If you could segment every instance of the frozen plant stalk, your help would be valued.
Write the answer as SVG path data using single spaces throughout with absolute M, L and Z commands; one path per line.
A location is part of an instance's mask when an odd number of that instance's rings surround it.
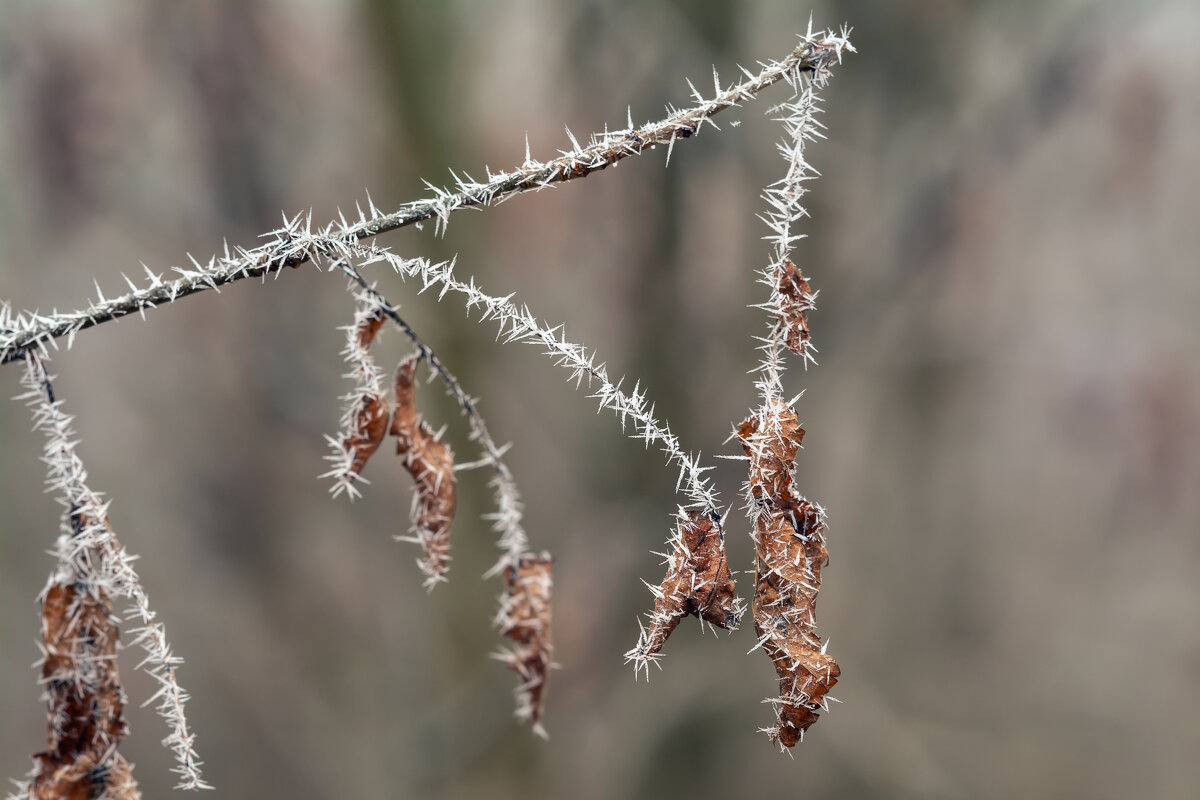
M 157 711 L 167 722 L 171 732 L 162 743 L 175 753 L 181 789 L 206 789 L 184 710 L 188 696 L 175 677 L 181 660 L 171 652 L 162 624 L 157 622 L 130 555 L 117 539 L 107 521 L 107 504 L 87 486 L 87 473 L 75 449 L 77 438 L 71 417 L 63 412 L 39 352 L 25 352 L 24 398 L 33 410 L 35 427 L 46 435 L 47 484 L 65 508 L 64 532 L 56 544 L 57 566 L 43 595 L 43 676 L 49 708 L 48 749 L 39 755 L 33 782 L 22 786 L 26 796 L 37 798 L 138 798 L 129 765 L 115 750 L 128 729 L 122 717 L 124 698 L 115 661 L 118 633 L 110 598 L 119 597 L 129 601 L 128 616 L 142 623 L 133 636 L 147 654 L 141 666 L 159 685 L 150 702 L 158 701 Z
M 821 570 L 828 561 L 823 510 L 800 496 L 793 483 L 794 460 L 805 436 L 791 402 L 782 400 L 785 350 L 814 363 L 808 312 L 814 308 L 816 294 L 791 257 L 792 244 L 802 236 L 793 232 L 792 225 L 808 214 L 800 202 L 815 173 L 804 157 L 807 143 L 820 136 L 816 89 L 824 86 L 843 51 L 853 51 L 845 35 L 813 34 L 810 28 L 802 46 L 824 49 L 831 56 L 809 71 L 793 70 L 785 78 L 794 91 L 790 100 L 772 109 L 786 131 L 778 150 L 788 164 L 784 176 L 762 193 L 770 209 L 763 218 L 771 230 L 767 238 L 773 245 L 773 259 L 760 273 L 760 281 L 770 289 L 769 299 L 762 307 L 770 314 L 769 333 L 762 341 L 758 383 L 761 405 L 735 430 L 750 464 L 745 494 L 755 547 L 755 591 L 753 613 L 759 644 L 771 659 L 779 677 L 780 695 L 771 701 L 778 709 L 777 722 L 765 732 L 783 747 L 793 747 L 818 717 L 816 711 L 827 708 L 826 695 L 839 678 L 840 670 L 816 632 L 815 605 L 821 582 Z

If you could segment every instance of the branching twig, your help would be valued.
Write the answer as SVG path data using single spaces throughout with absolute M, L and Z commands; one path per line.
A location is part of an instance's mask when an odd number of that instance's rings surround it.
M 782 400 L 785 349 L 813 362 L 807 313 L 814 308 L 816 294 L 791 258 L 792 244 L 803 235 L 793 232 L 793 224 L 808 214 L 800 202 L 816 172 L 805 160 L 806 143 L 821 136 L 816 92 L 830 76 L 827 65 L 804 75 L 797 73 L 789 76 L 793 97 L 771 110 L 786 130 L 778 149 L 787 163 L 785 175 L 762 193 L 770 209 L 763 218 L 771 230 L 768 240 L 773 244 L 772 261 L 758 273 L 771 294 L 762 306 L 770 315 L 769 334 L 760 340 L 763 358 L 757 371 L 761 405 L 735 431 L 749 460 L 749 475 L 744 489 L 755 548 L 755 594 L 752 608 L 759 644 L 773 661 L 779 678 L 780 696 L 769 700 L 777 709 L 777 721 L 765 732 L 782 747 L 793 747 L 828 705 L 827 693 L 837 681 L 841 670 L 816 632 L 815 605 L 821 582 L 821 571 L 828 558 L 823 509 L 804 499 L 794 487 L 794 461 L 805 433 L 791 404 Z
M 343 251 L 359 259 L 362 265 L 384 261 L 404 278 L 419 278 L 422 282 L 422 292 L 437 287 L 441 296 L 451 291 L 462 296 L 467 309 L 482 307 L 481 321 L 494 320 L 499 326 L 497 337 L 507 342 L 523 341 L 544 347 L 544 352 L 569 371 L 577 385 L 586 379 L 600 383 L 593 398 L 600 401 L 600 407 L 612 410 L 623 424 L 631 419 L 635 430 L 633 437 L 642 439 L 648 445 L 657 444 L 671 465 L 679 465 L 680 471 L 677 488 L 688 497 L 690 506 L 697 508 L 719 520 L 721 506 L 710 479 L 703 475 L 712 468 L 701 466 L 699 456 L 684 451 L 677 437 L 665 422 L 658 420 L 639 382 L 630 393 L 621 387 L 625 379 L 610 380 L 605 363 L 597 364 L 595 354 L 589 354 L 583 346 L 566 340 L 563 326 L 550 327 L 537 319 L 527 307 L 518 307 L 510 301 L 512 296 L 500 297 L 485 294 L 472 281 L 462 282 L 454 276 L 454 262 L 431 263 L 423 258 L 405 259 L 385 249 L 353 243 L 343 243 Z
M 460 406 L 483 453 L 476 466 L 491 466 L 498 510 L 491 515 L 503 554 L 492 572 L 503 571 L 506 588 L 497 622 L 516 647 L 501 657 L 521 676 L 519 713 L 540 732 L 547 672 L 552 667 L 551 558 L 529 553 L 517 484 L 475 403 L 452 373 L 359 269 L 384 262 L 405 279 L 420 279 L 420 292 L 452 293 L 500 327 L 496 339 L 536 344 L 580 386 L 586 380 L 596 400 L 680 470 L 675 489 L 687 498 L 666 555 L 668 574 L 656 589 L 650 628 L 625 657 L 647 675 L 671 632 L 687 614 L 732 630 L 742 613 L 724 547 L 724 511 L 699 456 L 686 451 L 637 383 L 629 392 L 591 352 L 507 297 L 493 296 L 454 275 L 454 263 L 401 258 L 367 238 L 432 219 L 443 236 L 453 211 L 501 203 L 517 194 L 588 176 L 655 147 L 666 146 L 668 163 L 676 140 L 693 136 L 716 115 L 783 79 L 794 89 L 790 100 L 770 110 L 787 130 L 781 150 L 789 166 L 783 178 L 764 191 L 773 257 L 758 275 L 771 291 L 763 306 L 771 316 L 757 383 L 762 405 L 736 430 L 750 468 L 746 497 L 755 543 L 755 626 L 760 645 L 771 656 L 780 679 L 777 720 L 768 733 L 783 746 L 795 745 L 823 708 L 840 671 L 815 629 L 815 603 L 826 558 L 824 511 L 795 491 L 793 470 L 804 432 L 783 393 L 784 348 L 811 361 L 808 319 L 816 294 L 790 257 L 806 182 L 816 174 L 805 160 L 805 144 L 820 134 L 814 90 L 851 46 L 844 31 L 813 34 L 811 29 L 788 56 L 724 90 L 714 69 L 711 100 L 692 87 L 695 103 L 654 123 L 595 134 L 582 146 L 568 130 L 571 147 L 545 163 L 532 158 L 527 144 L 524 163 L 478 182 L 465 173 L 448 188 L 427 184 L 432 196 L 383 214 L 370 200 L 354 222 L 340 219 L 314 229 L 311 212 L 288 218 L 256 248 L 229 247 L 203 265 L 195 260 L 169 281 L 147 269 L 148 283 L 112 299 L 99 296 L 84 309 L 66 313 L 17 312 L 0 300 L 0 363 L 26 361 L 25 385 L 37 428 L 46 434 L 50 482 L 68 508 L 68 530 L 58 543 L 59 565 L 43 602 L 48 681 L 66 681 L 63 699 L 91 698 L 96 731 L 85 744 L 104 744 L 62 759 L 92 782 L 106 769 L 123 782 L 129 770 L 114 748 L 124 732 L 123 697 L 115 667 L 94 680 L 80 671 L 115 655 L 117 628 L 107 609 L 110 596 L 129 599 L 150 674 L 159 681 L 158 699 L 185 788 L 204 788 L 183 708 L 187 697 L 176 681 L 177 663 L 124 548 L 107 525 L 107 504 L 87 487 L 70 422 L 56 400 L 42 359 L 49 347 L 97 325 L 249 277 L 262 277 L 309 262 L 347 274 L 362 303 L 345 348 L 355 381 L 334 447 L 334 493 L 356 494 L 362 468 L 390 431 L 417 486 L 414 522 L 431 582 L 442 579 L 448 559 L 448 527 L 456 504 L 453 455 L 417 412 L 413 382 L 419 361 L 425 359 Z M 386 318 L 398 325 L 418 348 L 397 370 L 392 411 L 368 348 Z M 85 718 L 52 699 L 50 748 L 42 762 L 56 764 L 68 722 Z M 60 611 L 67 607 L 88 610 L 74 622 Z
M 455 375 L 379 291 L 367 282 L 348 259 L 334 256 L 334 264 L 345 272 L 358 290 L 360 306 L 355 325 L 350 326 L 347 353 L 354 365 L 353 377 L 360 388 L 347 397 L 354 408 L 363 396 L 375 396 L 377 371 L 366 349 L 384 318 L 395 322 L 416 346 L 417 352 L 402 364 L 401 371 L 420 360 L 426 360 L 458 403 L 471 428 L 471 439 L 480 443 L 484 457 L 470 465 L 457 465 L 455 469 L 490 465 L 496 474 L 491 483 L 495 491 L 497 511 L 486 516 L 500 534 L 501 557 L 485 577 L 503 573 L 505 586 L 494 622 L 503 634 L 515 640 L 515 648 L 502 650 L 494 655 L 518 674 L 516 717 L 530 724 L 536 734 L 546 737 L 542 721 L 548 675 L 554 665 L 551 627 L 552 559 L 548 553 L 535 554 L 527 550 L 528 540 L 522 526 L 523 507 L 514 478 L 503 457 L 506 447 L 497 446 L 478 410 L 477 401 L 466 393 Z M 332 458 L 339 466 L 330 474 L 338 479 L 334 492 L 353 489 L 349 480 L 361 479 L 358 474 L 357 454 L 343 443 L 355 440 L 353 436 L 334 441 L 338 451 Z M 427 561 L 425 570 L 431 576 L 427 586 L 440 581 L 445 573 Z M 395 415 L 401 415 L 407 405 L 402 397 L 398 378 Z M 418 541 L 427 545 L 426 538 L 418 536 Z
M 667 145 L 669 154 L 677 138 L 690 138 L 717 113 L 740 104 L 781 79 L 792 78 L 802 72 L 820 70 L 837 61 L 849 46 L 846 36 L 827 32 L 803 37 L 799 46 L 780 61 L 767 64 L 755 75 L 742 68 L 747 80 L 722 90 L 714 70 L 714 97 L 705 101 L 693 87 L 696 104 L 680 111 L 672 110 L 666 118 L 635 129 L 630 118 L 625 129 L 591 135 L 588 146 L 582 146 L 568 133 L 574 148 L 547 162 L 534 160 L 527 150 L 524 164 L 499 174 L 489 173 L 485 183 L 457 177 L 454 189 L 430 187 L 435 196 L 405 204 L 392 213 L 383 214 L 368 200 L 368 211 L 359 210 L 359 221 L 330 223 L 321 230 L 324 237 L 354 242 L 434 218 L 443 234 L 451 212 L 500 202 L 513 195 L 586 176 L 658 146 Z M 86 308 L 72 312 L 43 314 L 33 311 L 14 313 L 8 306 L 0 305 L 0 363 L 7 363 L 32 346 L 67 336 L 69 344 L 77 332 L 164 304 L 249 277 L 259 277 L 308 262 L 314 253 L 304 244 L 288 236 L 301 222 L 300 215 L 264 237 L 270 240 L 256 248 L 225 247 L 223 255 L 210 258 L 204 265 L 192 258 L 192 268 L 175 268 L 181 276 L 169 281 L 147 269 L 148 285 L 139 288 L 126 276 L 131 291 L 116 298 L 99 297 Z M 305 227 L 311 228 L 311 211 Z
M 372 285 L 367 282 L 348 260 L 339 259 L 334 262 L 385 315 L 407 335 L 421 355 L 438 375 L 467 418 L 473 440 L 478 442 L 483 452 L 479 465 L 492 467 L 495 474 L 492 484 L 497 504 L 497 511 L 487 516 L 500 536 L 499 545 L 503 553 L 497 564 L 488 572 L 488 576 L 496 574 L 511 564 L 516 564 L 528 548 L 528 539 L 523 527 L 523 503 L 512 472 L 503 458 L 509 445 L 498 446 L 477 407 L 477 400 L 469 395 L 431 347 L 427 345 L 390 302 Z

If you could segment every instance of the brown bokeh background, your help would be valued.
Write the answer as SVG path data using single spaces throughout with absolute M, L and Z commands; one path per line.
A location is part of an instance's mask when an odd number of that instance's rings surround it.
M 500 583 L 478 579 L 494 558 L 485 475 L 465 472 L 451 584 L 425 594 L 406 543 L 408 483 L 396 460 L 376 457 L 362 502 L 331 501 L 317 476 L 346 384 L 338 353 L 352 305 L 340 278 L 304 268 L 263 285 L 251 281 L 87 333 L 52 362 L 96 489 L 111 494 L 113 525 L 132 552 L 178 653 L 206 773 L 225 797 L 1196 797 L 1200 784 L 1200 223 L 1200 8 L 1191 2 L 828 1 L 812 6 L 816 25 L 851 24 L 856 47 L 826 92 L 828 138 L 810 149 L 818 170 L 798 259 L 822 293 L 812 321 L 821 367 L 789 374 L 809 436 L 797 466 L 801 489 L 830 510 L 830 552 L 819 625 L 844 669 L 836 706 L 789 759 L 754 730 L 769 723 L 775 674 L 746 631 L 714 637 L 682 625 L 651 684 L 636 683 L 620 656 L 634 641 L 675 503 L 674 476 L 531 348 L 494 344 L 494 330 L 380 272 L 380 285 L 477 395 L 526 495 L 532 544 L 556 553 L 557 655 L 544 744 L 511 721 L 513 677 L 487 655 L 500 643 L 489 625 Z M 254 238 L 302 208 L 323 222 L 369 193 L 382 209 L 425 195 L 421 182 L 520 163 L 526 138 L 543 159 L 589 131 L 660 117 L 664 103 L 687 103 L 687 83 L 788 53 L 810 10 L 790 2 L 553 3 L 199 2 L 8 0 L 0 10 L 0 295 L 19 308 L 76 308 L 100 285 L 111 296 L 145 263 L 158 271 Z M 657 152 L 588 179 L 452 219 L 446 239 L 411 228 L 382 238 L 402 254 L 450 257 L 494 294 L 511 292 L 647 388 L 689 449 L 731 454 L 726 435 L 752 403 L 753 339 L 764 327 L 753 271 L 767 259 L 757 193 L 782 170 L 765 109 L 785 96 L 781 87 L 676 148 L 668 169 Z M 35 677 L 37 606 L 59 520 L 24 408 L 0 404 L 0 776 L 20 777 L 45 734 Z M 163 722 L 137 704 L 151 692 L 130 650 L 125 666 L 133 733 L 123 746 L 149 798 L 172 786 Z M 465 426 L 436 386 L 424 400 L 466 459 Z M 731 559 L 749 568 L 748 528 L 736 510 L 729 524 Z M 738 505 L 738 463 L 719 462 L 724 500 Z M 407 352 L 394 332 L 377 349 L 384 364 Z M 19 367 L 0 368 L 0 393 L 17 394 Z

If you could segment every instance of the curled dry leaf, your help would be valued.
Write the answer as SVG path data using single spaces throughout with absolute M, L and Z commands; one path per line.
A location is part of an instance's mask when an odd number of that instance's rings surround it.
M 366 393 L 361 395 L 354 405 L 353 414 L 353 428 L 349 436 L 343 439 L 342 446 L 354 454 L 349 470 L 352 475 L 359 475 L 369 459 L 379 447 L 386 435 L 391 414 L 386 397 L 381 394 Z
M 785 345 L 796 355 L 805 355 L 807 346 L 811 338 L 807 316 L 807 312 L 815 307 L 815 297 L 807 280 L 802 274 L 799 268 L 789 260 L 785 260 L 776 270 L 775 276 L 776 288 L 779 297 L 778 320 L 783 329 Z
M 417 562 L 427 576 L 426 585 L 431 586 L 443 579 L 448 568 L 449 530 L 455 511 L 457 494 L 452 450 L 447 444 L 439 440 L 417 411 L 415 404 L 415 377 L 420 355 L 415 354 L 398 364 L 394 382 L 395 408 L 390 431 L 397 439 L 397 453 L 403 456 L 403 463 L 416 485 L 413 516 L 414 540 L 422 547 L 424 555 Z
M 503 651 L 496 656 L 518 675 L 521 682 L 517 688 L 517 717 L 529 723 L 538 735 L 546 737 L 542 722 L 548 673 L 553 665 L 553 648 L 551 630 L 552 604 L 552 558 L 547 552 L 540 555 L 524 554 L 515 564 L 509 564 L 504 571 L 505 590 L 497 620 L 501 633 L 517 643 L 512 649 Z
M 769 400 L 760 414 L 748 418 L 737 431 L 750 462 L 749 487 L 754 509 L 753 521 L 756 556 L 756 581 L 753 613 L 760 644 L 774 663 L 780 682 L 780 697 L 775 702 L 779 710 L 778 722 L 767 731 L 772 739 L 787 747 L 794 746 L 818 717 L 816 712 L 824 706 L 825 696 L 839 678 L 841 668 L 826 652 L 816 631 L 815 605 L 821 582 L 821 570 L 829 560 L 824 538 L 824 518 L 820 508 L 798 497 L 792 482 L 793 462 L 804 434 L 794 411 L 778 399 Z
M 359 315 L 354 332 L 358 349 L 368 351 L 386 318 L 384 310 L 380 306 L 376 306 Z
M 129 730 L 122 713 L 126 697 L 119 681 L 116 652 L 120 633 L 107 595 L 102 588 L 69 581 L 57 581 L 46 589 L 42 602 L 42 635 L 45 654 L 41 671 L 48 707 L 47 749 L 35 756 L 36 772 L 28 788 L 30 797 L 39 800 L 110 798 L 120 800 L 140 797 L 130 764 L 116 749 Z
M 352 475 L 359 475 L 369 459 L 382 443 L 387 433 L 390 411 L 387 399 L 377 387 L 364 386 L 349 415 L 352 422 L 352 427 L 342 442 L 343 447 L 354 455 L 349 470 Z M 369 349 L 385 319 L 383 310 L 377 307 L 360 316 L 353 335 L 362 358 L 370 360 Z
M 673 631 L 685 616 L 692 615 L 728 631 L 738 628 L 742 610 L 740 600 L 735 595 L 735 584 L 728 565 L 724 543 L 719 526 L 709 513 L 683 510 L 671 554 L 667 558 L 667 573 L 660 585 L 651 589 L 656 598 L 653 612 L 649 615 L 650 627 L 642 633 L 636 647 L 626 654 L 626 660 L 634 662 L 636 668 L 648 668 L 650 662 L 655 660 Z
M 326 459 L 334 463 L 334 468 L 321 476 L 335 479 L 331 492 L 336 496 L 344 492 L 353 500 L 359 493 L 356 483 L 367 482 L 360 476 L 368 461 L 381 445 L 387 433 L 391 414 L 388 401 L 382 389 L 382 376 L 370 353 L 370 347 L 386 318 L 384 310 L 376 304 L 361 306 L 355 316 L 355 324 L 348 329 L 348 339 L 343 354 L 353 369 L 349 375 L 355 379 L 356 387 L 342 399 L 347 403 L 341 419 L 339 438 L 329 438 L 333 453 Z

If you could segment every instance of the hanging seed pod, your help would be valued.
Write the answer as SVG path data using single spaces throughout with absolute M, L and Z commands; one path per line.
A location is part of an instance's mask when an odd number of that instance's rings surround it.
M 551 628 L 553 580 L 551 574 L 553 559 L 547 552 L 539 556 L 524 554 L 516 564 L 510 564 L 504 569 L 505 592 L 501 599 L 501 607 L 496 621 L 502 634 L 514 640 L 515 647 L 495 655 L 519 676 L 521 682 L 516 690 L 517 702 L 516 716 L 531 725 L 536 734 L 547 737 L 541 722 L 543 718 L 548 671 L 554 666 Z
M 457 495 L 452 450 L 447 444 L 439 440 L 417 411 L 415 404 L 415 377 L 420 354 L 414 354 L 400 363 L 396 371 L 394 384 L 395 406 L 390 432 L 397 440 L 397 453 L 403 457 L 403 465 L 412 477 L 416 486 L 412 515 L 413 535 L 405 538 L 416 542 L 422 547 L 423 555 L 417 563 L 427 576 L 426 583 L 429 587 L 444 579 L 449 560 L 449 529 L 455 512 Z
M 824 538 L 824 518 L 820 508 L 798 497 L 792 481 L 793 463 L 804 433 L 793 410 L 777 399 L 771 399 L 758 414 L 748 418 L 737 431 L 750 462 L 749 487 L 754 508 L 753 519 L 756 562 L 756 581 L 753 612 L 759 643 L 774 663 L 780 682 L 780 697 L 773 701 L 778 709 L 778 721 L 767 731 L 772 740 L 786 747 L 793 747 L 819 717 L 816 712 L 825 706 L 825 697 L 841 673 L 816 632 L 815 605 L 821 582 L 821 570 L 829 560 Z

